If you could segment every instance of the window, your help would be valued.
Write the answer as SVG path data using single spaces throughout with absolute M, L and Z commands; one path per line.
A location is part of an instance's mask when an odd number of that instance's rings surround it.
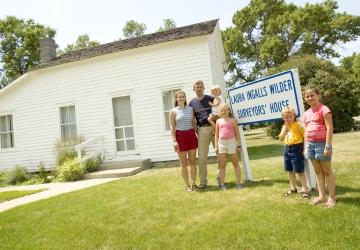
M 65 141 L 75 140 L 78 136 L 77 134 L 76 119 L 75 110 L 75 106 L 67 106 L 63 107 L 60 107 L 60 123 L 61 135 L 61 139 Z
M 14 146 L 14 137 L 13 126 L 12 115 L 7 115 L 3 116 L 0 116 L 0 147 L 1 149 L 6 148 L 13 148 Z
M 164 127 L 166 131 L 170 130 L 169 118 L 169 114 L 171 110 L 174 106 L 175 98 L 175 93 L 181 88 L 177 88 L 175 89 L 164 91 L 162 92 L 163 108 Z

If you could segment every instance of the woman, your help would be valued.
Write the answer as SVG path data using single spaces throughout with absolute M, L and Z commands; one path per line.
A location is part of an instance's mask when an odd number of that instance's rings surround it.
M 196 160 L 197 138 L 194 129 L 196 125 L 194 114 L 192 107 L 187 106 L 185 91 L 180 90 L 175 93 L 175 101 L 174 108 L 170 112 L 169 116 L 169 120 L 171 131 L 171 135 L 173 143 L 174 150 L 178 153 L 179 160 L 180 160 L 182 176 L 186 186 L 185 191 L 189 192 L 193 191 L 196 187 L 195 181 L 196 179 Z M 190 165 L 190 172 L 192 183 L 190 186 L 189 179 L 189 173 L 187 168 L 188 162 Z

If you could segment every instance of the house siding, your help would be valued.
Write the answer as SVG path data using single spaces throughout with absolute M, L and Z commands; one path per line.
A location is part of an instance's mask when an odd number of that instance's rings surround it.
M 192 85 L 197 79 L 202 79 L 209 91 L 211 83 L 223 82 L 223 73 L 218 70 L 220 64 L 218 54 L 214 45 L 214 34 L 186 39 L 124 51 L 30 72 L 28 77 L 0 96 L 0 114 L 7 113 L 13 114 L 15 147 L 11 149 L 0 149 L 0 170 L 11 168 L 17 165 L 25 166 L 29 169 L 35 169 L 41 160 L 48 167 L 53 167 L 55 163 L 54 143 L 60 137 L 59 106 L 75 105 L 76 109 L 77 127 L 78 133 L 88 139 L 97 136 L 104 136 L 105 160 L 121 160 L 131 156 L 115 156 L 115 146 L 113 126 L 112 98 L 121 96 L 130 95 L 131 99 L 136 146 L 138 157 L 143 159 L 150 158 L 153 162 L 177 159 L 177 155 L 171 147 L 170 133 L 164 129 L 161 91 L 178 87 L 182 88 L 187 94 L 188 101 L 193 97 Z

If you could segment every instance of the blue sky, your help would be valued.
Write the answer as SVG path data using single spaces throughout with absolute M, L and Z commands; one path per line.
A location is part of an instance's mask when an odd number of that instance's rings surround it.
M 147 27 L 146 33 L 155 32 L 162 24 L 162 20 L 166 18 L 173 18 L 178 27 L 212 19 L 220 18 L 220 27 L 223 29 L 232 25 L 232 17 L 235 11 L 241 9 L 249 3 L 249 0 L 181 0 L 177 1 L 163 0 L 103 0 L 99 1 L 87 0 L 7 0 L 1 2 L 0 13 L 0 19 L 11 14 L 19 18 L 33 19 L 37 22 L 54 28 L 57 32 L 55 39 L 60 48 L 64 48 L 67 44 L 74 43 L 78 35 L 86 33 L 89 34 L 91 40 L 96 40 L 102 43 L 111 42 L 119 38 L 123 38 L 122 29 L 127 21 L 132 19 L 138 22 L 145 23 Z M 338 0 L 339 12 L 345 12 L 356 15 L 360 15 L 360 4 L 354 4 L 354 1 L 344 0 Z M 360 40 L 339 47 L 338 50 L 344 56 L 351 55 L 353 51 L 360 52 Z M 297 5 L 304 5 L 306 1 L 312 3 L 323 1 L 315 0 L 285 0 L 288 2 L 292 2 Z

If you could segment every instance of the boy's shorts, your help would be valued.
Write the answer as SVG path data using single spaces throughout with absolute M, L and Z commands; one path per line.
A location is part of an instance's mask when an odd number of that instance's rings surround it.
M 218 149 L 219 149 L 218 153 L 220 153 L 233 154 L 237 152 L 237 143 L 235 139 L 236 138 L 227 139 L 223 139 L 219 138 L 218 145 Z
M 194 130 L 192 129 L 184 131 L 176 130 L 176 139 L 178 143 L 179 147 L 179 151 L 182 152 L 192 150 L 197 148 L 198 147 L 198 143 L 196 135 Z
M 331 156 L 324 156 L 324 150 L 326 142 L 312 142 L 306 141 L 305 144 L 306 153 L 305 158 L 308 159 L 315 159 L 321 161 L 331 161 Z
M 289 172 L 300 173 L 304 173 L 304 159 L 302 154 L 303 150 L 303 143 L 298 143 L 300 144 L 289 145 L 285 145 L 284 150 L 284 165 L 285 171 Z

